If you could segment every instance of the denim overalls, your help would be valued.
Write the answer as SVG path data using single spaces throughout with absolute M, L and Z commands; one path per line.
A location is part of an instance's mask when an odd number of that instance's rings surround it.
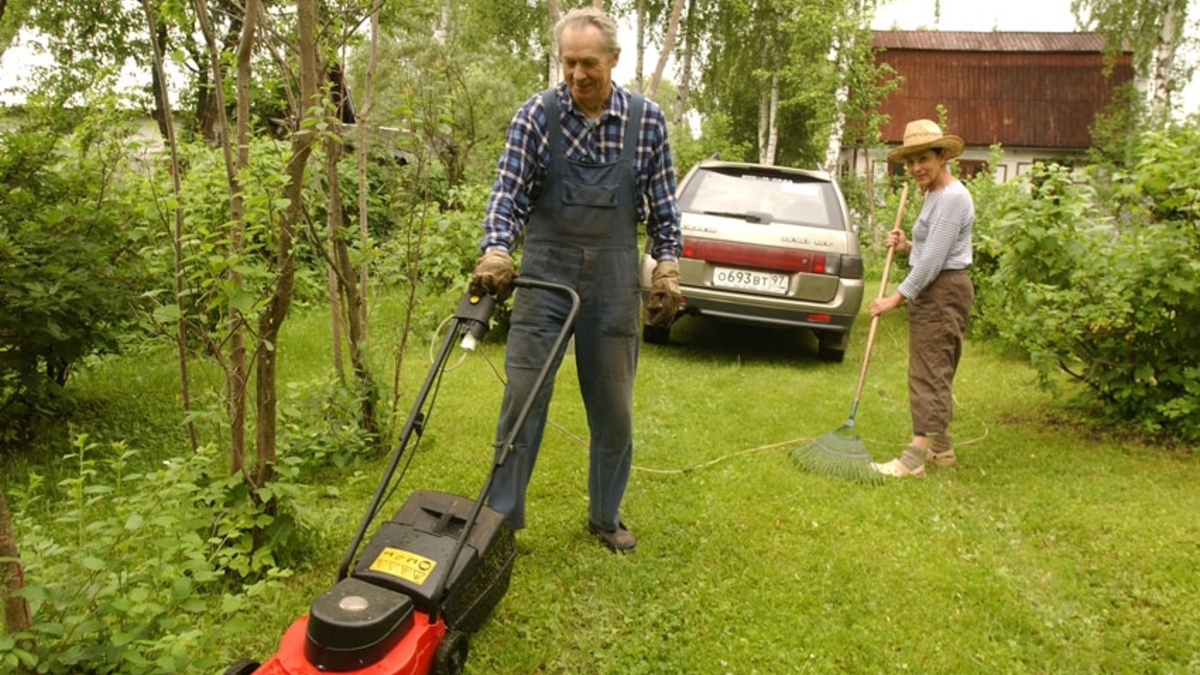
M 605 530 L 617 529 L 620 506 L 630 473 L 632 449 L 632 397 L 638 349 L 639 300 L 635 155 L 645 98 L 633 92 L 620 160 L 614 163 L 596 164 L 566 159 L 558 107 L 553 89 L 542 93 L 551 157 L 541 189 L 526 226 L 520 274 L 525 277 L 567 285 L 578 292 L 582 303 L 573 330 L 577 373 L 590 433 L 588 492 L 590 521 Z M 549 354 L 571 305 L 562 292 L 522 287 L 515 295 L 505 362 L 507 380 L 497 430 L 497 446 L 508 434 L 542 366 L 553 357 L 551 370 L 504 465 L 497 468 L 487 505 L 504 515 L 513 529 L 525 526 L 525 495 L 543 435 L 556 374 L 564 354 Z

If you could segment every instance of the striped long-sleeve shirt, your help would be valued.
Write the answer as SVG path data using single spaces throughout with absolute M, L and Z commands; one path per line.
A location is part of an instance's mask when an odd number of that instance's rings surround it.
M 516 112 L 508 128 L 495 179 L 483 221 L 484 232 L 480 247 L 484 251 L 495 248 L 511 252 L 539 195 L 550 157 L 549 140 L 545 110 L 539 93 L 527 100 Z M 638 221 L 646 223 L 653 256 L 659 260 L 675 260 L 681 248 L 680 214 L 675 197 L 676 181 L 667 135 L 667 124 L 661 108 L 647 99 L 634 160 L 636 179 Z M 618 161 L 622 150 L 631 95 L 629 91 L 614 84 L 605 110 L 594 125 L 590 125 L 576 108 L 564 83 L 554 89 L 560 111 L 566 158 L 575 161 L 605 163 Z
M 956 180 L 942 188 L 925 194 L 923 205 L 912 229 L 912 249 L 909 255 L 910 271 L 897 290 L 906 298 L 913 299 L 944 270 L 966 269 L 973 261 L 972 234 L 974 219 L 974 207 L 971 195 L 960 181 Z

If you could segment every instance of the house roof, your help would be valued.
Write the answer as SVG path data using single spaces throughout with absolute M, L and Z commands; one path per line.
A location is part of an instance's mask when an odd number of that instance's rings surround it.
M 1092 32 L 995 32 L 941 31 L 918 30 L 914 31 L 878 31 L 873 31 L 873 46 L 877 48 L 936 51 L 999 52 L 1086 52 L 1097 53 L 1103 51 L 1105 39 L 1104 34 Z

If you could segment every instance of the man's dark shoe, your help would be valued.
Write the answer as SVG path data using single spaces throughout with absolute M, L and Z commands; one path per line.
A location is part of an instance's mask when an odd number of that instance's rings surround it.
M 588 527 L 589 531 L 600 536 L 608 548 L 615 552 L 625 552 L 631 550 L 635 547 L 637 542 L 636 537 L 619 521 L 617 529 L 610 531 L 604 530 L 594 523 L 589 522 Z

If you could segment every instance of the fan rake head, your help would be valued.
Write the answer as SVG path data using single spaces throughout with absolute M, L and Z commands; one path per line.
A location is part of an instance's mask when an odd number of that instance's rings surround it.
M 861 440 L 855 432 L 852 423 L 849 422 L 838 429 L 815 438 L 791 451 L 790 455 L 794 462 L 806 470 L 816 474 L 839 478 L 853 482 L 875 484 L 882 483 L 884 476 L 871 467 L 872 458 Z

